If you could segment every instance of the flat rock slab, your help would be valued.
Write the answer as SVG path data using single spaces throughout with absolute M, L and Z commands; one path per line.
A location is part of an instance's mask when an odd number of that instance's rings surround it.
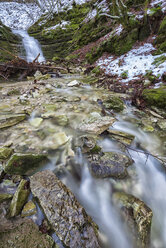
M 38 198 L 40 204 L 49 222 L 59 238 L 65 245 L 71 248 L 97 248 L 101 246 L 99 246 L 95 228 L 96 228 L 90 217 L 86 213 L 84 209 L 80 205 L 73 194 L 71 192 L 51 171 L 41 171 L 30 177 L 30 184 L 31 190 L 34 196 Z
M 0 116 L 0 129 L 7 128 L 13 126 L 26 119 L 26 115 L 24 114 L 15 114 L 13 115 L 4 115 Z
M 93 117 L 86 120 L 84 122 L 79 125 L 78 129 L 83 132 L 86 132 L 96 134 L 100 134 L 109 128 L 115 121 L 115 119 L 111 117 L 107 116 L 102 117 L 102 116 L 98 118 L 93 118 Z

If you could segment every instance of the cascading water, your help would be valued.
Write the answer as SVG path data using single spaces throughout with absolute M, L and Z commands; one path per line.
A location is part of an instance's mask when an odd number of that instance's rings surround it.
M 39 53 L 40 55 L 38 59 L 39 62 L 44 62 L 45 60 L 41 47 L 38 41 L 34 38 L 30 36 L 29 35 L 27 31 L 25 30 L 13 30 L 13 33 L 22 37 L 22 42 L 26 52 L 26 59 L 28 62 L 32 62 L 38 55 Z

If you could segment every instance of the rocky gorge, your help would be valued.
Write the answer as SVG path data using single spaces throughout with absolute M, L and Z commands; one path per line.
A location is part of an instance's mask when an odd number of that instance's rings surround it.
M 46 61 L 52 59 L 50 63 L 64 66 L 64 71 L 60 71 L 58 77 L 51 73 L 44 75 L 38 70 L 33 77 L 28 77 L 24 82 L 12 78 L 8 81 L 1 79 L 0 84 L 0 239 L 0 247 L 26 248 L 31 247 L 112 247 L 152 247 L 159 248 L 165 247 L 166 205 L 165 191 L 166 141 L 165 100 L 166 96 L 165 75 L 165 9 L 164 2 L 160 1 L 153 4 L 153 0 L 148 4 L 150 16 L 147 23 L 152 29 L 151 34 L 147 34 L 142 38 L 137 38 L 142 36 L 145 23 L 132 23 L 127 35 L 125 25 L 105 19 L 103 15 L 95 16 L 96 1 L 90 1 L 65 5 L 67 1 L 62 1 L 62 12 L 43 12 L 37 8 L 35 13 L 40 13 L 38 18 L 28 24 L 28 32 L 40 41 Z M 12 33 L 10 28 L 15 29 L 8 21 L 6 14 L 0 29 L 9 32 L 9 37 L 15 41 L 17 49 L 11 51 L 6 42 L 14 44 L 4 37 L 2 41 L 6 47 L 0 59 L 6 62 L 6 50 L 17 56 L 20 52 L 21 38 Z M 110 15 L 109 10 L 104 9 L 106 1 L 98 1 L 98 8 Z M 125 45 L 128 39 L 130 46 L 118 48 L 122 41 Z M 139 6 L 144 6 L 145 1 L 136 1 Z M 127 1 L 128 7 L 133 8 L 132 2 Z M 81 25 L 86 16 L 86 24 Z M 154 35 L 156 35 L 156 45 L 154 45 Z M 138 8 L 135 16 L 142 10 Z M 152 20 L 156 23 L 153 30 Z M 65 67 L 70 68 L 70 74 Z M 108 40 L 102 39 L 106 35 Z M 145 30 L 149 32 L 148 25 Z M 1 1 L 3 5 L 7 1 Z

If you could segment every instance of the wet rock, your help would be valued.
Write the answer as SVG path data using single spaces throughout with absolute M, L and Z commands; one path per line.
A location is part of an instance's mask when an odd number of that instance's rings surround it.
M 13 115 L 1 115 L 0 118 L 0 129 L 1 129 L 13 126 L 26 119 L 26 115 L 24 114 L 15 114 Z
M 134 237 L 136 237 L 136 242 L 138 246 L 136 247 L 149 247 L 150 245 L 150 239 L 151 227 L 152 217 L 153 215 L 151 209 L 147 206 L 146 206 L 144 202 L 133 196 L 122 192 L 118 192 L 113 194 L 113 197 L 115 200 L 119 205 L 123 212 L 123 214 L 126 220 L 130 227 Z
M 36 206 L 33 201 L 30 201 L 26 203 L 22 211 L 21 216 L 22 217 L 30 216 L 37 213 L 37 209 Z
M 23 222 L 6 231 L 7 232 L 3 231 L 0 234 L 0 247 L 7 248 L 25 248 L 29 247 L 38 248 L 38 247 L 45 248 L 53 248 L 54 242 L 51 237 L 46 234 L 42 234 L 39 230 L 38 226 L 31 220 L 29 219 L 27 219 Z
M 0 203 L 2 203 L 4 201 L 12 199 L 13 195 L 11 194 L 0 193 Z
M 4 171 L 9 174 L 14 175 L 29 175 L 38 167 L 47 162 L 47 156 L 42 154 L 22 154 L 16 153 L 12 155 L 12 156 L 6 164 L 5 166 L 4 164 Z
M 109 128 L 115 121 L 115 119 L 111 117 L 107 116 L 102 117 L 102 116 L 98 117 L 90 117 L 90 118 L 85 120 L 79 125 L 78 129 L 84 132 L 92 133 L 96 134 L 100 134 Z
M 53 136 L 47 138 L 44 143 L 43 146 L 46 149 L 53 149 L 53 150 L 57 149 L 62 146 L 66 144 L 69 140 L 69 136 L 68 138 L 64 132 L 58 132 L 60 133 L 56 133 L 52 135 Z
M 127 156 L 124 154 L 119 153 L 115 152 L 108 152 L 103 155 L 99 153 L 100 154 L 95 154 L 95 157 L 93 154 L 88 157 L 89 163 L 90 161 L 89 168 L 91 172 L 94 177 L 103 178 L 110 177 L 120 179 L 122 179 L 128 176 L 127 169 L 125 168 L 132 164 L 133 161 Z
M 37 128 L 38 127 L 40 126 L 43 121 L 43 119 L 41 118 L 32 118 L 34 119 L 30 119 L 30 121 L 29 121 L 32 126 Z
M 76 80 L 72 81 L 66 85 L 69 87 L 76 87 L 80 85 L 80 84 L 81 83 Z
M 8 159 L 11 155 L 13 153 L 13 149 L 6 147 L 0 147 L 0 161 L 2 159 L 3 160 Z
M 98 240 L 96 234 L 95 227 L 90 217 L 88 217 L 84 209 L 80 205 L 72 193 L 66 187 L 51 171 L 43 171 L 37 173 L 30 178 L 30 185 L 33 195 L 38 198 L 40 204 L 45 214 L 53 229 L 56 233 L 60 240 L 67 246 L 72 248 L 77 247 L 83 248 L 86 247 L 99 247 Z
M 20 183 L 15 193 L 11 202 L 8 214 L 8 217 L 12 217 L 16 216 L 20 214 L 21 210 L 28 198 L 30 191 L 29 187 L 29 183 L 28 181 L 23 179 Z
M 134 136 L 127 133 L 111 129 L 108 129 L 108 131 L 110 135 L 109 135 L 111 138 L 116 140 L 122 142 L 127 145 L 130 145 L 134 138 Z
M 68 124 L 69 120 L 67 116 L 63 114 L 61 115 L 55 115 L 52 120 L 53 123 L 58 125 L 61 126 L 66 126 Z
M 36 80 L 46 80 L 51 78 L 51 76 L 52 75 L 48 74 L 43 75 L 40 71 L 36 71 L 35 75 L 34 76 Z
M 123 101 L 118 97 L 112 96 L 110 98 L 103 102 L 103 106 L 107 109 L 114 110 L 115 112 L 119 112 L 124 110 L 124 105 Z

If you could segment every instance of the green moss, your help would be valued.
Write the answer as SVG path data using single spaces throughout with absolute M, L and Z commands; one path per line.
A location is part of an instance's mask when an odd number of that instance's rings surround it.
M 103 102 L 103 106 L 108 109 L 112 109 L 116 112 L 118 112 L 123 111 L 124 107 L 124 103 L 123 102 L 119 97 L 111 96 L 109 99 Z
M 160 87 L 162 88 L 154 89 L 147 89 L 143 91 L 143 95 L 142 95 L 148 106 L 155 106 L 157 107 L 165 110 L 166 108 L 166 87 Z
M 166 52 L 166 16 L 162 21 L 160 25 L 160 26 L 157 39 L 156 38 L 156 43 L 158 47 L 158 49 L 162 52 Z
M 128 71 L 123 71 L 125 72 L 121 73 L 121 77 L 124 79 L 127 79 L 128 77 Z
M 161 56 L 155 59 L 153 63 L 151 63 L 157 66 L 157 67 L 161 64 L 166 60 L 166 56 L 164 55 Z M 166 42 L 165 41 L 165 43 L 166 43 Z

